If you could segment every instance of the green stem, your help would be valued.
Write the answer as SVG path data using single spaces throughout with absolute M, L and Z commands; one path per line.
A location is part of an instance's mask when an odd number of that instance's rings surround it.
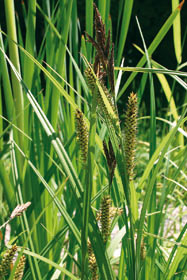
M 9 55 L 10 59 L 19 73 L 20 73 L 20 66 L 19 59 L 18 48 L 15 42 L 17 42 L 17 38 L 16 27 L 15 16 L 14 1 L 12 0 L 6 0 L 4 1 L 5 7 L 5 11 L 7 26 L 7 32 L 10 39 L 8 40 L 9 48 Z M 20 129 L 24 131 L 24 118 L 23 111 L 24 107 L 23 102 L 23 94 L 21 85 L 17 79 L 13 71 L 11 71 L 12 85 L 14 97 L 15 109 L 16 114 L 17 118 L 17 125 Z M 19 144 L 23 147 L 23 135 L 19 132 L 18 137 Z
M 89 213 L 91 205 L 91 198 L 93 179 L 94 166 L 95 148 L 96 123 L 96 108 L 97 104 L 96 99 L 96 94 L 93 94 L 92 101 L 91 113 L 90 130 L 89 136 L 88 153 L 88 163 L 85 181 L 84 197 L 83 204 L 83 220 L 82 241 L 82 271 L 81 280 L 86 279 L 86 270 L 88 258 L 87 249 L 88 228 L 89 220 Z

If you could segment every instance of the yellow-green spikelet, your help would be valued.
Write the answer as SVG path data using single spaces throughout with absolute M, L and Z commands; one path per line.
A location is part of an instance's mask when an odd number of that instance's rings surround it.
M 91 279 L 93 280 L 97 280 L 98 278 L 98 269 L 96 260 L 91 244 L 89 240 L 88 242 L 88 253 L 89 267 L 92 277 Z
M 136 94 L 132 92 L 128 98 L 127 109 L 126 108 L 125 119 L 125 128 L 124 141 L 126 160 L 126 164 L 127 170 L 129 177 L 130 180 L 132 180 L 134 176 L 135 158 L 136 143 L 137 125 L 137 111 L 138 113 L 137 104 L 137 96 Z
M 144 242 L 144 238 L 143 236 L 141 243 L 141 247 L 140 256 L 142 260 L 144 260 L 146 256 L 146 247 Z
M 96 80 L 92 72 L 92 70 L 89 66 L 84 72 L 89 89 L 93 92 L 92 93 L 97 95 L 97 101 L 100 113 L 102 114 L 106 122 L 111 124 L 115 129 L 118 135 L 120 130 L 120 126 L 117 109 L 114 103 L 113 97 L 112 96 L 109 92 L 107 88 L 104 86 L 102 82 L 101 81 L 101 86 L 105 95 L 115 114 L 115 118 L 110 116 L 103 99 L 97 87 Z
M 117 114 L 117 109 L 114 103 L 114 101 L 113 97 L 109 91 L 106 87 L 106 86 L 101 83 L 102 88 L 111 106 L 113 110 L 116 114 L 117 116 L 118 112 Z
M 15 245 L 13 245 L 12 248 L 8 249 L 3 257 L 2 261 L 0 265 L 0 278 L 7 275 L 9 271 L 10 267 L 11 264 L 14 256 L 17 250 L 17 246 Z
M 96 81 L 94 76 L 92 72 L 92 69 L 89 67 L 87 67 L 84 72 L 85 77 L 87 82 L 87 84 L 89 88 L 92 92 L 93 94 L 96 88 Z
M 82 158 L 83 162 L 86 162 L 87 158 L 88 148 L 88 130 L 85 122 L 83 117 L 83 113 L 77 109 L 75 114 L 75 118 L 76 130 L 78 140 L 80 145 L 81 153 Z
M 115 129 L 117 134 L 119 134 L 120 128 L 120 124 L 118 115 L 118 111 L 116 105 L 115 105 L 113 97 L 107 88 L 101 83 L 102 88 L 109 103 L 112 108 L 115 115 L 111 117 L 111 116 L 108 111 L 104 102 L 103 98 L 100 93 L 101 92 L 97 92 L 97 97 L 100 111 L 101 111 L 104 116 L 105 120 L 107 119 L 110 123 L 111 122 Z
M 24 269 L 26 260 L 25 256 L 24 255 L 22 256 L 21 257 L 17 266 L 16 269 L 13 280 L 21 280 L 23 276 Z
M 111 199 L 109 195 L 107 195 L 103 197 L 101 204 L 101 230 L 103 239 L 105 243 L 106 243 L 110 233 L 110 211 L 111 203 Z

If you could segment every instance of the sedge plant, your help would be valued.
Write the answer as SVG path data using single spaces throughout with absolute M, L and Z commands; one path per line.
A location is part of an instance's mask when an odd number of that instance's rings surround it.
M 0 100 L 0 198 L 1 202 L 0 229 L 0 271 L 2 279 L 107 279 L 149 279 L 150 273 L 154 279 L 186 279 L 187 228 L 183 221 L 186 199 L 186 133 L 185 129 L 186 115 L 186 99 L 180 109 L 173 95 L 177 84 L 186 93 L 187 86 L 185 81 L 186 73 L 182 71 L 186 64 L 182 62 L 183 47 L 180 28 L 180 13 L 184 2 L 172 1 L 172 11 L 148 48 L 139 24 L 143 47 L 135 46 L 142 56 L 136 67 L 127 67 L 122 64 L 123 52 L 128 34 L 134 0 L 119 1 L 119 11 L 116 25 L 117 35 L 114 43 L 111 14 L 112 1 L 97 1 L 97 7 L 91 0 L 85 0 L 85 33 L 80 32 L 78 1 L 21 1 L 19 14 L 15 12 L 15 0 L 4 0 L 6 30 L 2 30 L 0 36 L 1 81 Z M 153 60 L 151 56 L 173 26 L 175 54 L 179 65 L 176 71 L 167 69 L 162 63 Z M 156 76 L 168 102 L 168 114 L 157 115 L 154 82 Z M 150 88 L 150 110 L 143 110 L 145 84 Z M 143 73 L 139 87 L 133 93 L 129 88 L 135 80 L 138 72 Z M 9 244 L 5 244 L 6 224 L 10 225 L 11 231 Z M 126 71 L 132 72 L 124 82 L 120 75 Z M 21 251 L 13 267 L 12 261 L 15 251 Z M 38 32 L 38 19 L 42 19 L 42 27 Z M 124 116 L 119 109 L 119 102 L 123 104 Z M 35 40 L 39 32 L 43 32 L 39 40 Z M 177 217 L 176 222 L 172 216 L 173 211 Z M 172 79 L 172 87 L 168 78 Z M 22 212 L 29 206 L 28 211 Z M 20 15 L 24 20 L 20 22 Z M 128 96 L 124 102 L 124 95 Z

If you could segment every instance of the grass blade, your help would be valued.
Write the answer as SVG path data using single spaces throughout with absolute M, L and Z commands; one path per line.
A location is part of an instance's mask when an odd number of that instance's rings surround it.
M 186 248 L 184 248 L 180 246 L 175 245 L 172 251 L 168 260 L 165 273 L 163 278 L 164 280 L 171 279 L 174 275 L 180 262 L 183 258 L 186 259 Z M 177 238 L 177 242 L 181 242 L 184 246 L 187 246 L 187 224 L 186 224 L 180 234 L 178 240 Z M 172 261 L 172 259 L 174 255 L 174 259 Z
M 94 169 L 95 148 L 95 144 L 96 124 L 96 107 L 97 105 L 96 94 L 93 94 L 92 99 L 91 115 L 90 126 L 89 140 L 88 149 L 88 163 L 85 182 L 86 184 L 86 188 L 84 189 L 83 210 L 83 219 L 82 240 L 82 260 L 83 258 L 82 265 L 82 278 L 80 279 L 85 279 L 85 276 L 84 278 L 87 263 L 88 259 L 87 250 L 87 242 L 89 223 L 89 214 L 91 206 L 91 196 L 93 187 Z
M 185 120 L 184 116 L 186 112 L 184 112 L 177 124 L 167 135 L 162 141 L 156 150 L 151 159 L 140 181 L 139 186 L 141 189 L 141 186 L 145 179 L 145 174 L 147 175 L 146 178 L 148 178 L 148 169 L 150 173 L 151 169 L 152 171 L 152 167 L 150 170 L 150 163 L 153 167 L 153 165 L 161 150 L 162 150 L 159 159 L 152 175 L 152 177 L 148 185 L 144 199 L 143 206 L 141 213 L 139 225 L 138 230 L 137 244 L 136 263 L 136 268 L 137 278 L 140 271 L 140 260 L 141 242 L 141 238 L 142 236 L 145 217 L 147 207 L 151 197 L 152 189 L 155 183 L 156 177 L 164 156 L 172 140 L 173 140 L 178 128 L 187 118 Z
M 93 0 L 86 0 L 86 31 L 92 38 L 93 34 L 93 12 L 94 14 L 93 9 Z M 86 44 L 87 50 L 87 55 L 88 61 L 90 61 L 92 53 L 92 45 L 87 42 Z
M 54 267 L 59 270 L 64 274 L 70 277 L 71 277 L 72 280 L 79 280 L 81 279 L 77 277 L 70 272 L 68 271 L 62 266 L 40 255 L 24 249 L 23 252 L 26 255 L 31 256 L 36 259 L 46 263 Z
M 181 2 L 181 3 L 169 17 L 161 28 L 160 30 L 155 37 L 148 49 L 149 56 L 151 56 L 165 36 L 172 25 L 174 20 L 178 14 L 179 14 L 184 3 L 184 1 Z M 119 93 L 118 98 L 119 99 L 124 92 L 131 83 L 135 77 L 136 75 L 136 73 L 132 73 L 128 79 Z M 141 67 L 145 64 L 146 60 L 146 56 L 144 55 L 140 60 L 137 65 L 137 67 Z
M 173 23 L 173 37 L 175 53 L 178 64 L 180 64 L 182 59 L 182 55 L 181 40 L 181 27 L 180 14 L 178 14 Z M 173 11 L 177 8 L 179 4 L 179 0 L 172 0 L 172 11 Z
M 122 56 L 126 40 L 127 35 L 129 28 L 130 21 L 132 12 L 133 2 L 135 1 L 131 0 L 126 0 L 128 1 L 124 1 L 124 4 L 122 16 L 122 24 L 120 26 L 120 31 L 118 47 L 117 60 L 117 65 L 120 65 L 122 58 Z
M 160 74 L 175 75 L 180 76 L 187 77 L 187 72 L 178 71 L 174 70 L 169 70 L 165 68 L 160 69 L 158 68 L 159 69 L 154 68 L 150 68 L 134 67 L 115 67 L 115 70 L 121 70 L 125 72 L 126 71 L 134 72 L 145 73 L 151 73 Z
M 9 37 L 9 49 L 10 57 L 18 72 L 20 73 L 20 65 L 19 58 L 18 49 L 17 45 L 13 43 L 13 41 L 17 42 L 17 35 L 16 30 L 15 15 L 14 2 L 11 0 L 7 0 L 9 1 L 5 1 L 5 10 L 7 25 L 7 29 Z M 23 114 L 24 110 L 23 105 L 23 96 L 22 89 L 20 84 L 12 72 L 12 84 L 15 101 L 15 109 L 16 115 L 18 115 L 17 121 L 17 125 L 20 129 L 24 131 L 24 121 Z M 23 142 L 22 135 L 18 135 L 19 142 L 23 147 Z

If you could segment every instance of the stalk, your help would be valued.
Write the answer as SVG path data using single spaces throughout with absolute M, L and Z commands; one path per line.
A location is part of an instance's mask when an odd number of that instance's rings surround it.
M 94 166 L 95 148 L 96 123 L 96 114 L 97 98 L 96 94 L 93 94 L 92 99 L 91 115 L 90 126 L 89 140 L 88 149 L 88 155 L 87 170 L 85 184 L 83 203 L 83 224 L 82 237 L 81 235 L 82 241 L 82 264 L 81 279 L 87 279 L 85 273 L 87 270 L 88 257 L 87 246 L 89 218 L 89 214 L 91 205 L 91 196 L 93 181 Z
M 9 38 L 8 37 L 9 55 L 10 59 L 19 73 L 21 72 L 20 67 L 18 48 L 15 42 L 17 42 L 16 24 L 15 20 L 15 16 L 14 1 L 12 0 L 6 0 L 4 1 L 5 7 L 5 12 L 7 27 L 7 31 Z M 11 76 L 12 84 L 14 99 L 15 108 L 16 120 L 17 125 L 20 129 L 24 131 L 24 109 L 23 94 L 21 85 L 15 76 L 15 75 L 11 69 Z M 24 136 L 20 133 L 19 132 L 18 137 L 19 144 L 22 148 L 24 146 L 23 137 Z

